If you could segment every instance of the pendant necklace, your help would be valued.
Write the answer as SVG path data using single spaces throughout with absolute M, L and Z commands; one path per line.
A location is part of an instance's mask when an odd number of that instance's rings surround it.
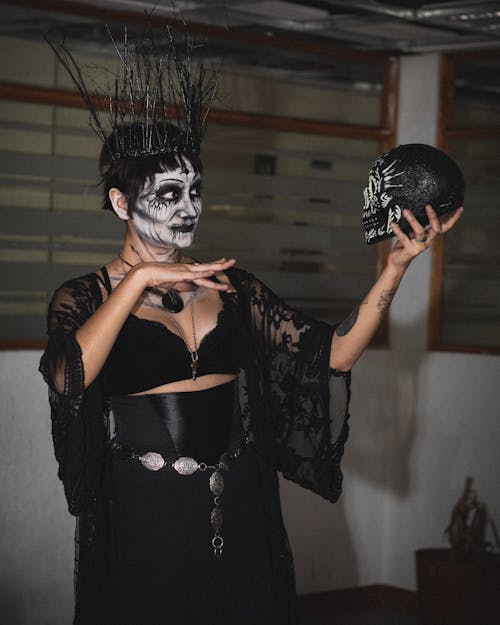
M 192 331 L 194 350 L 191 350 L 181 327 L 176 320 L 171 315 L 167 314 L 167 316 L 184 342 L 190 354 L 191 360 L 191 369 L 193 382 L 195 379 L 196 381 L 199 362 L 198 346 L 195 328 L 194 301 L 194 292 L 190 298 L 189 303 L 191 315 Z
M 196 380 L 199 363 L 199 359 L 198 348 L 195 325 L 194 302 L 195 292 L 193 292 L 189 300 L 189 304 L 191 315 L 192 331 L 194 350 L 191 350 L 181 327 L 175 319 L 175 318 L 166 312 L 165 313 L 170 321 L 185 344 L 191 359 L 191 369 L 193 381 Z M 170 312 L 180 312 L 184 307 L 183 301 L 178 292 L 176 291 L 178 297 L 182 305 L 180 309 L 174 310 L 169 310 L 165 305 L 163 300 L 169 291 L 162 297 L 162 307 L 156 304 L 146 296 L 150 304 L 154 307 L 162 310 L 164 309 Z M 124 259 L 120 253 L 119 257 L 124 265 L 127 265 L 132 268 L 133 266 Z
M 174 313 L 178 313 L 182 311 L 184 307 L 183 301 L 179 293 L 176 289 L 170 288 L 163 295 L 161 299 L 163 307 L 169 312 Z
M 184 303 L 180 294 L 178 290 L 170 288 L 161 296 L 162 307 L 167 311 L 171 313 L 178 313 L 182 311 L 184 307 Z M 133 268 L 133 265 L 124 259 L 121 253 L 118 255 L 123 264 Z M 155 304 L 146 296 L 148 300 L 154 307 L 159 307 Z M 136 253 L 139 257 L 142 263 L 142 259 L 136 250 L 133 248 Z

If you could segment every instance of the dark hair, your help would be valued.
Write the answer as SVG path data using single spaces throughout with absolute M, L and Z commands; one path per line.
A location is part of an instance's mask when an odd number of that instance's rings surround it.
M 178 129 L 172 124 L 166 122 L 156 127 L 160 129 L 158 136 L 152 136 L 150 153 L 140 154 L 114 159 L 115 150 L 113 148 L 120 139 L 118 133 L 122 134 L 127 133 L 129 143 L 136 138 L 139 146 L 145 129 L 139 124 L 129 124 L 121 127 L 109 135 L 101 151 L 99 162 L 99 169 L 104 196 L 103 209 L 112 210 L 112 205 L 108 195 L 111 188 L 118 188 L 126 197 L 129 208 L 133 211 L 138 196 L 145 183 L 153 178 L 155 173 L 174 170 L 183 164 L 183 159 L 188 159 L 195 171 L 201 173 L 203 169 L 202 162 L 198 154 L 191 154 L 177 151 L 177 145 Z M 168 145 L 172 146 L 171 150 L 166 152 L 157 148 L 166 144 L 165 137 L 168 137 Z

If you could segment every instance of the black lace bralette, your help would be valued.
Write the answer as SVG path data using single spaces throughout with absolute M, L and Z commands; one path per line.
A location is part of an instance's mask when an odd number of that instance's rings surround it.
M 191 357 L 183 339 L 160 322 L 146 319 L 130 314 L 124 323 L 104 366 L 103 371 L 104 393 L 109 396 L 127 395 L 145 391 L 169 383 L 192 378 Z M 219 292 L 223 306 L 218 314 L 216 326 L 203 337 L 198 346 L 199 363 L 197 373 L 198 377 L 209 374 L 237 374 L 243 365 L 247 353 L 248 335 L 239 312 L 236 293 Z M 103 278 L 102 283 L 109 294 L 112 289 L 107 270 L 104 266 L 101 270 Z

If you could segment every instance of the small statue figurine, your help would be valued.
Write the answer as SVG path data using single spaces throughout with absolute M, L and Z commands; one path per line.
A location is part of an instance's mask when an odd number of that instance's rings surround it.
M 477 494 L 472 488 L 473 478 L 467 476 L 463 493 L 453 508 L 450 523 L 446 530 L 451 548 L 452 560 L 473 560 L 484 555 L 493 549 L 492 543 L 486 540 L 486 527 L 489 521 L 497 548 L 500 548 L 500 543 L 496 528 L 492 520 L 488 518 L 488 512 L 485 504 L 479 501 Z

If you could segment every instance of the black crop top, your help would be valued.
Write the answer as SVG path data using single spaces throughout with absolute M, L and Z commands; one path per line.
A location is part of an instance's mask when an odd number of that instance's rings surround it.
M 191 378 L 191 357 L 183 339 L 160 322 L 146 319 L 130 314 L 123 325 L 105 364 L 103 369 L 104 391 L 107 396 L 127 395 L 145 391 L 169 383 Z M 248 335 L 239 312 L 236 293 L 219 292 L 223 305 L 218 315 L 216 326 L 203 337 L 198 346 L 199 362 L 198 377 L 209 374 L 237 374 L 243 365 L 247 353 Z M 102 268 L 103 282 L 109 295 L 111 286 L 106 268 Z

